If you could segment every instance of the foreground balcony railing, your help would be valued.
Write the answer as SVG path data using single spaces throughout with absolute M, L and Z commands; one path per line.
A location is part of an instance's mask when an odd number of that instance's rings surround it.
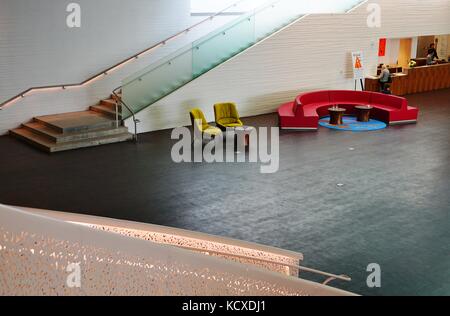
M 22 209 L 0 205 L 0 295 L 257 295 L 352 295 L 347 292 L 299 278 L 303 271 L 317 273 L 326 278 L 326 283 L 334 279 L 350 280 L 349 278 L 302 267 L 299 262 L 303 260 L 302 254 L 251 243 L 182 230 L 152 225 L 80 215 L 38 210 Z M 70 287 L 70 278 L 77 278 L 75 267 L 79 267 L 79 285 Z

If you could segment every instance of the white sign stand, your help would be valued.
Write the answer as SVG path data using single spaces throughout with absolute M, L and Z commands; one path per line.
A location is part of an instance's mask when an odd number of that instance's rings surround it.
M 361 51 L 357 52 L 352 52 L 352 65 L 355 83 L 355 90 L 357 90 L 357 81 L 359 80 L 361 84 L 361 88 L 364 92 L 364 85 L 363 80 L 365 77 L 365 73 L 364 64 L 365 62 L 363 53 Z

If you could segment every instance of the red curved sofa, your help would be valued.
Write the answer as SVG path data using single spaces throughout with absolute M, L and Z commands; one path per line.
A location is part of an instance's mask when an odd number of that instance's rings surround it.
M 331 106 L 336 105 L 347 110 L 345 115 L 355 115 L 354 107 L 360 105 L 368 105 L 372 106 L 371 117 L 391 125 L 396 124 L 400 124 L 413 123 L 417 122 L 419 110 L 416 108 L 408 106 L 407 100 L 401 97 L 379 93 L 366 91 L 332 90 L 303 93 L 298 96 L 294 102 L 283 104 L 278 110 L 279 121 L 281 129 L 317 130 L 319 125 L 319 118 L 329 115 L 328 110 Z

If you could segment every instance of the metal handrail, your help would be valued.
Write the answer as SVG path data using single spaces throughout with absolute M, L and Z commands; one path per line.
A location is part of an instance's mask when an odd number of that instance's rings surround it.
M 119 124 L 119 120 L 118 116 L 119 116 L 118 106 L 118 102 L 119 102 L 124 106 L 125 106 L 127 110 L 131 113 L 134 124 L 134 134 L 133 138 L 136 143 L 138 139 L 137 126 L 137 124 L 141 121 L 135 117 L 135 112 L 123 101 L 121 97 L 118 96 L 117 91 L 121 89 L 121 87 L 117 87 L 119 88 L 114 89 L 112 93 L 114 95 L 116 104 L 115 109 L 116 113 L 116 128 L 118 128 Z
M 258 261 L 272 264 L 279 265 L 295 269 L 302 271 L 322 275 L 328 278 L 321 284 L 328 285 L 331 281 L 335 280 L 339 280 L 349 282 L 353 279 L 346 275 L 337 275 L 310 268 L 305 267 L 303 266 L 280 262 L 248 256 L 242 255 L 223 252 L 214 250 L 202 249 L 193 247 L 185 246 L 174 245 L 174 247 L 180 248 L 193 251 L 196 251 L 208 254 L 210 253 L 220 255 L 233 257 L 242 259 L 246 259 Z
M 152 50 L 165 45 L 169 42 L 173 40 L 182 35 L 187 33 L 198 26 L 206 22 L 211 20 L 215 17 L 222 14 L 231 8 L 236 6 L 240 3 L 247 0 L 239 0 L 222 10 L 197 23 L 186 29 L 173 35 L 166 39 L 138 53 L 91 77 L 85 80 L 80 83 L 55 85 L 41 86 L 33 87 L 25 90 L 0 104 L 0 110 L 2 110 L 7 106 L 12 104 L 18 100 L 23 98 L 29 93 L 34 91 L 54 89 L 60 89 L 65 90 L 68 88 L 78 87 L 86 85 L 106 75 L 127 63 L 136 59 Z M 122 101 L 122 104 L 126 105 Z

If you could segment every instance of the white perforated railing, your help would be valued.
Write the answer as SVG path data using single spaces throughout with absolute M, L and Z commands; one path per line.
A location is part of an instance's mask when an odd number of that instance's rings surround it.
M 114 220 L 105 220 L 105 226 L 101 228 L 103 218 L 92 218 L 92 223 L 86 223 L 87 216 L 79 220 L 82 225 L 70 221 L 79 215 L 70 215 L 65 219 L 65 212 L 53 217 L 48 216 L 51 212 L 32 212 L 16 208 L 0 205 L 0 295 L 352 295 L 347 292 L 292 276 L 296 269 L 290 269 L 290 260 L 301 260 L 302 255 L 268 247 L 185 231 L 173 230 L 157 226 L 152 229 L 148 225 L 121 221 L 118 227 L 110 225 Z M 195 251 L 172 246 L 184 240 L 188 243 L 196 242 L 201 249 L 222 247 L 221 256 L 217 257 L 200 254 Z M 127 225 L 128 233 L 135 231 L 146 232 L 146 238 L 109 232 L 112 227 L 121 230 Z M 164 236 L 172 241 L 173 245 L 161 244 L 149 239 Z M 79 287 L 70 283 L 77 271 L 79 272 Z M 239 260 L 232 261 L 225 258 L 234 252 L 238 254 Z M 284 271 L 278 268 L 285 264 Z M 79 271 L 72 267 L 79 266 Z M 266 265 L 260 263 L 265 261 Z

